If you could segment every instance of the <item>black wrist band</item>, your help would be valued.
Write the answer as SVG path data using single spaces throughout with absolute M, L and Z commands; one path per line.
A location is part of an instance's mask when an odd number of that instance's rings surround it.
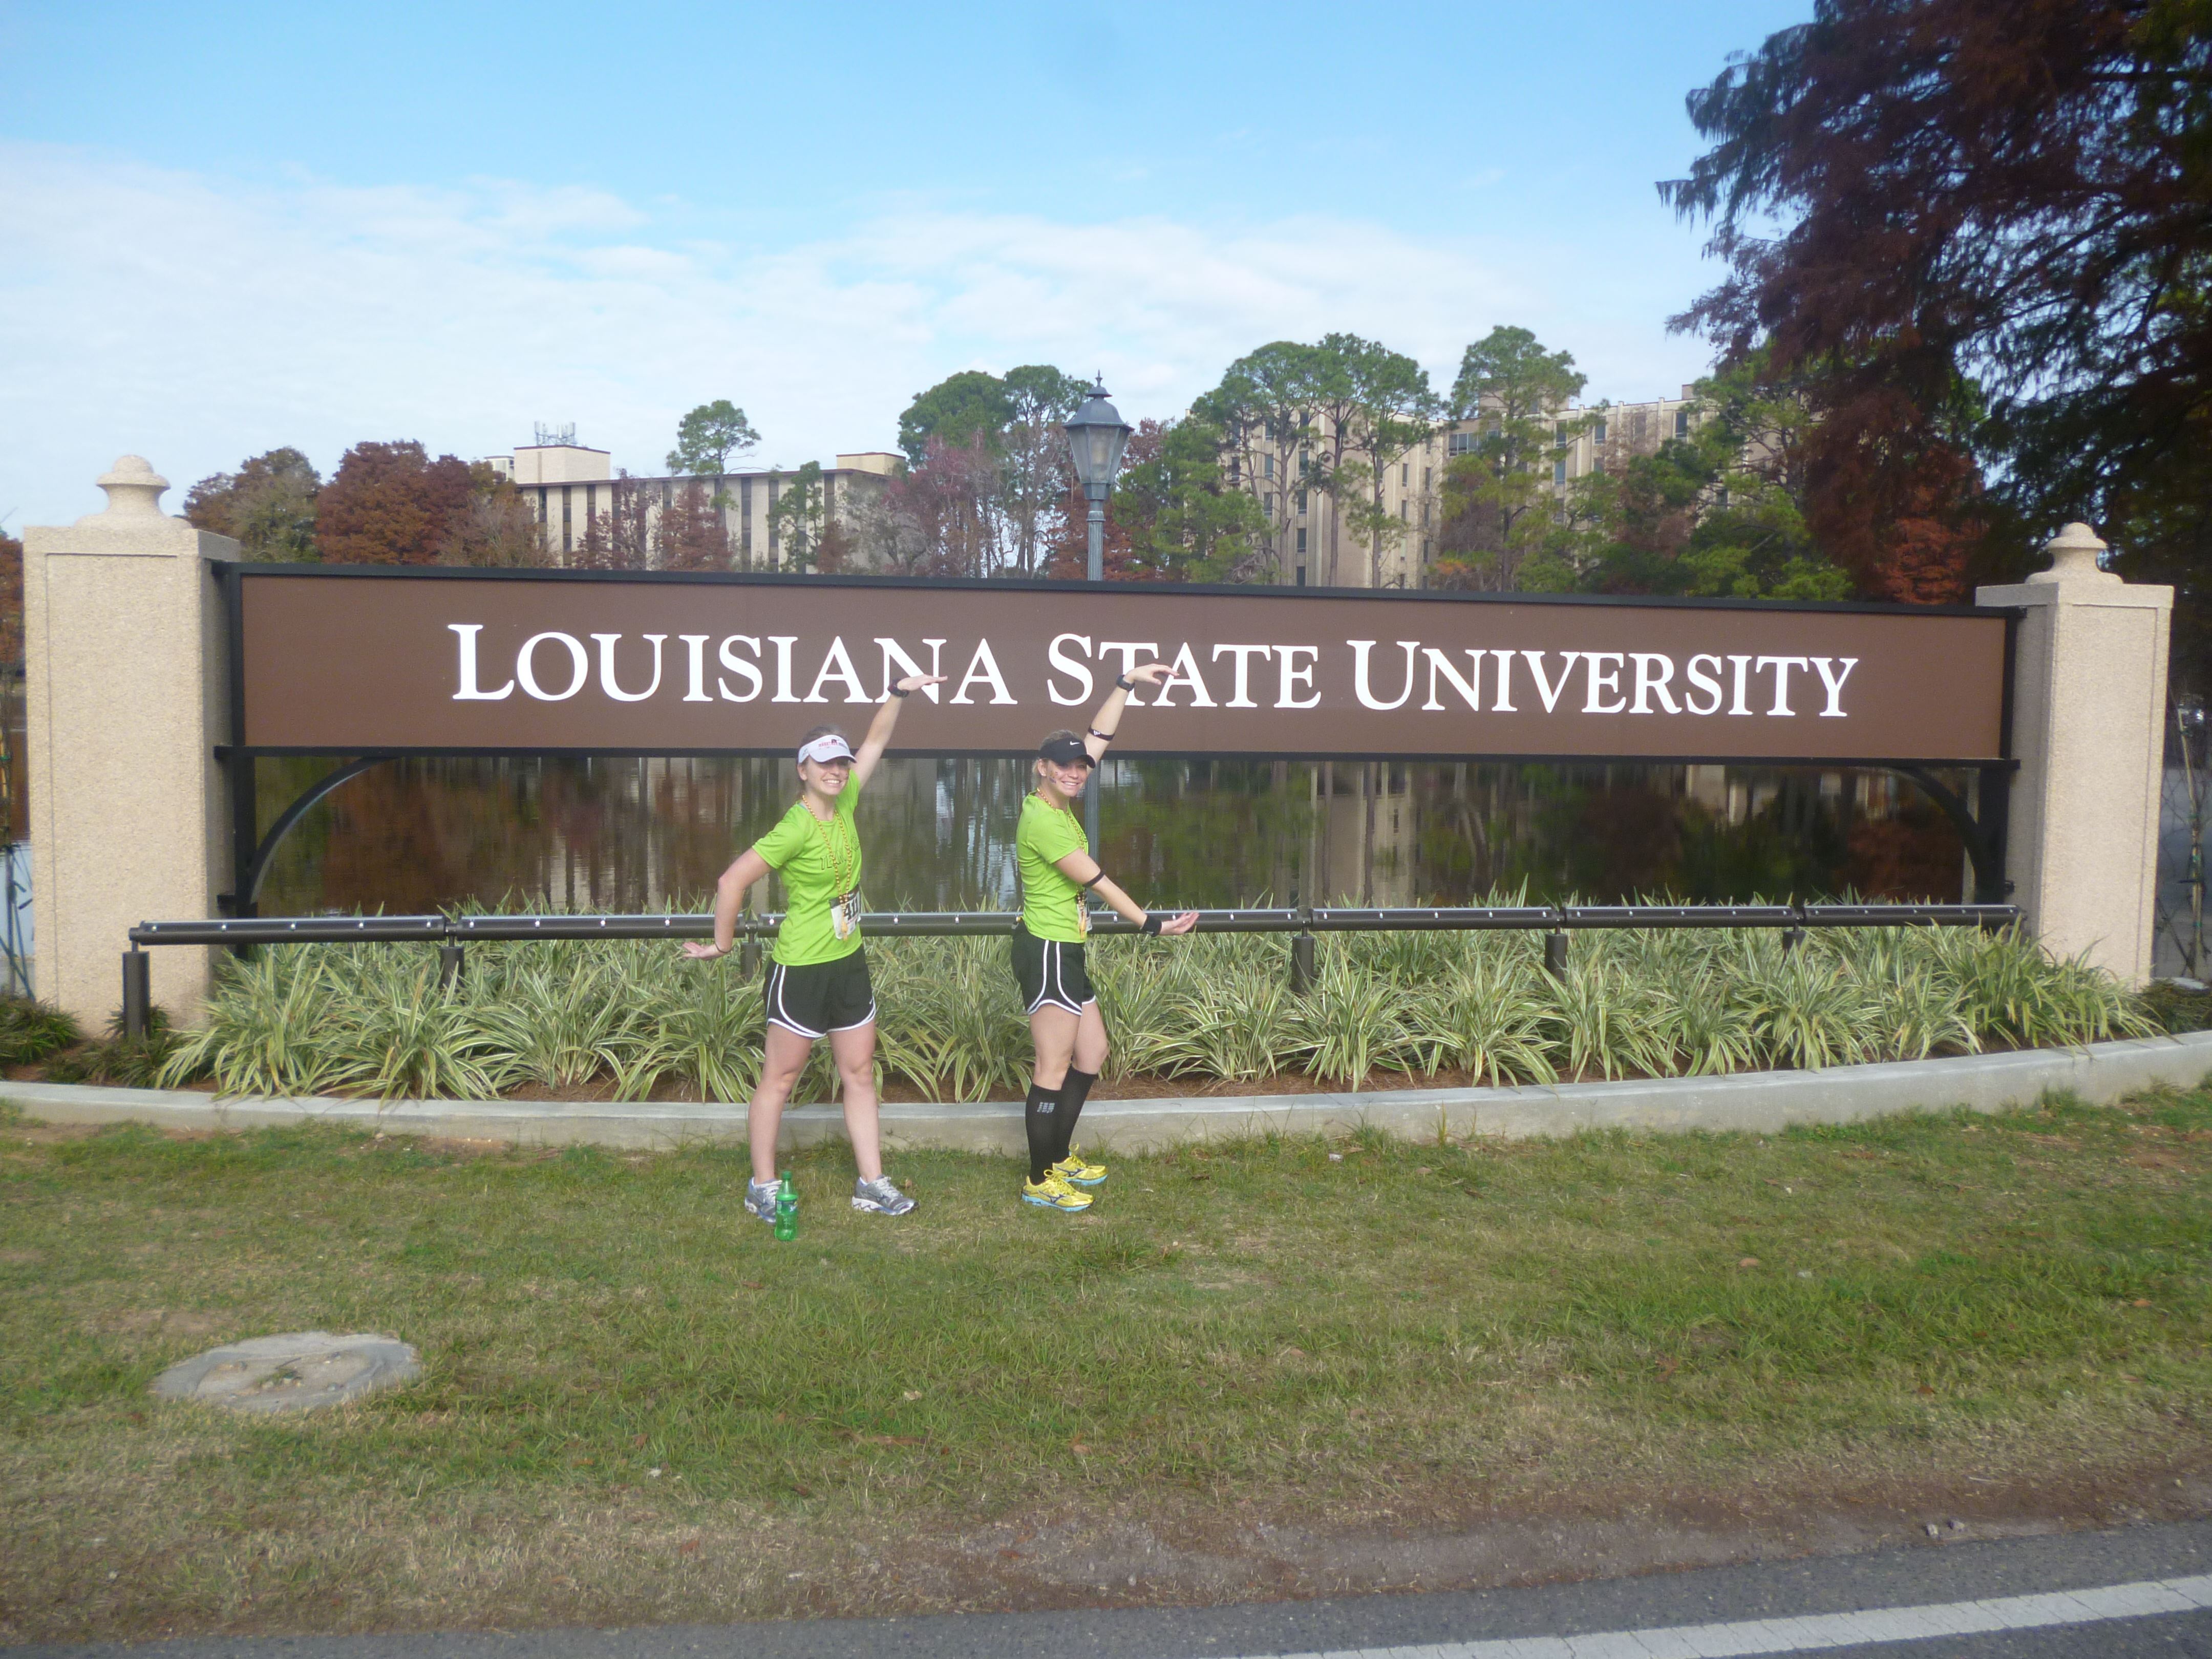
M 1135 689 L 1135 683 L 1127 676 L 1118 676 L 1115 684 L 1117 688 L 1125 691 L 1130 691 Z
M 1141 925 L 1140 930 L 1143 933 L 1155 936 L 1159 935 L 1162 930 L 1162 920 L 1158 915 L 1148 914 L 1146 920 Z
M 890 695 L 900 699 L 903 699 L 910 696 L 910 690 L 895 685 L 890 688 Z

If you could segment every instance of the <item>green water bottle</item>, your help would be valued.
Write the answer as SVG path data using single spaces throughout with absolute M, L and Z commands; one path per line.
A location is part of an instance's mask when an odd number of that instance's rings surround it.
M 787 1173 L 781 1176 L 776 1201 L 773 1235 L 779 1241 L 791 1242 L 796 1238 L 796 1196 Z

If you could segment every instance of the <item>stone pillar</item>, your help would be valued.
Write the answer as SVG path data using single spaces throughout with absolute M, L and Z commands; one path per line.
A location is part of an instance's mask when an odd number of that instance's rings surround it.
M 157 501 L 168 485 L 141 457 L 125 455 L 97 483 L 109 495 L 107 508 L 65 527 L 30 527 L 25 539 L 28 793 L 31 826 L 36 994 L 100 1031 L 120 1006 L 120 957 L 138 921 L 210 916 L 228 865 L 228 830 L 221 769 L 211 750 L 228 736 L 223 613 L 209 560 L 236 558 L 239 544 L 161 513 Z M 152 998 L 180 1023 L 194 1014 L 207 987 L 211 953 L 179 946 L 150 952 Z
M 2053 565 L 2021 584 L 1978 589 L 1978 604 L 2021 607 L 2013 679 L 2012 749 L 2020 763 L 2011 795 L 2006 869 L 2028 928 L 2059 957 L 2083 954 L 2131 986 L 2146 981 L 2151 966 L 2172 586 L 2128 584 L 2097 563 L 2106 545 L 2086 524 L 2075 523 L 2048 544 Z

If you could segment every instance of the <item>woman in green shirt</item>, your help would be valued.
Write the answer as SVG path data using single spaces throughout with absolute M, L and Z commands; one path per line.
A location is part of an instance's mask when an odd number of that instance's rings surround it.
M 1194 911 L 1164 921 L 1149 915 L 1107 877 L 1093 858 L 1073 805 L 1115 732 L 1129 692 L 1138 682 L 1156 685 L 1171 672 L 1167 664 L 1152 663 L 1121 677 L 1096 714 L 1087 736 L 1057 731 L 1043 740 L 1035 768 L 1038 787 L 1024 802 L 1016 842 L 1024 905 L 1012 938 L 1012 963 L 1032 1029 L 1036 1062 L 1024 1112 L 1030 1166 L 1022 1198 L 1028 1203 L 1068 1212 L 1085 1210 L 1092 1201 L 1085 1188 L 1103 1184 L 1108 1171 L 1074 1155 L 1074 1123 L 1108 1052 L 1108 1035 L 1087 975 L 1084 949 L 1089 925 L 1083 892 L 1094 890 L 1116 913 L 1153 934 L 1187 934 L 1199 920 Z
M 843 1111 L 858 1169 L 852 1207 L 866 1212 L 902 1216 L 915 1202 L 883 1176 L 874 1076 L 875 1006 L 860 932 L 861 854 L 854 821 L 857 800 L 891 737 L 904 699 L 915 689 L 943 683 L 944 676 L 915 674 L 899 681 L 877 712 L 857 755 L 833 726 L 817 727 L 799 747 L 797 764 L 802 794 L 775 827 L 732 863 L 718 881 L 714 944 L 686 943 L 684 951 L 691 959 L 711 960 L 731 951 L 744 893 L 773 869 L 782 877 L 787 899 L 766 986 L 767 1021 L 763 1070 L 748 1110 L 752 1173 L 744 1203 L 748 1212 L 772 1224 L 777 1196 L 776 1158 L 781 1111 L 816 1041 L 827 1036 L 842 1083 Z

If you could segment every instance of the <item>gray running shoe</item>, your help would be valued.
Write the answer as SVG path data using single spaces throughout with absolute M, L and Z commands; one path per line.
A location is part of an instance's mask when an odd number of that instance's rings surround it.
M 765 1223 L 774 1224 L 780 1190 L 780 1182 L 774 1180 L 763 1182 L 749 1180 L 744 1203 L 745 1211 Z
M 902 1193 L 888 1177 L 880 1177 L 872 1182 L 856 1179 L 852 1202 L 854 1210 L 891 1216 L 903 1215 L 915 1207 L 915 1200 Z

